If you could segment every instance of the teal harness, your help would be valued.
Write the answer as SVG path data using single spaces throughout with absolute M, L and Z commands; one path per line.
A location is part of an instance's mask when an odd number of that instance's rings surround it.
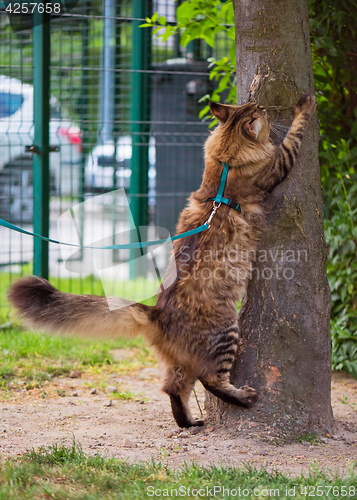
M 195 229 L 173 236 L 169 238 L 146 242 L 139 242 L 117 245 L 111 245 L 102 247 L 90 246 L 86 246 L 62 242 L 31 232 L 27 231 L 4 220 L 0 219 L 0 226 L 10 229 L 23 234 L 38 238 L 44 241 L 57 244 L 80 248 L 99 249 L 138 249 L 165 243 L 169 240 L 174 241 L 186 237 L 200 233 L 210 228 L 212 219 L 222 203 L 240 212 L 242 211 L 239 204 L 227 198 L 223 198 L 223 194 L 228 174 L 229 165 L 222 162 L 223 168 L 219 188 L 216 197 L 212 198 L 208 198 L 205 202 L 209 201 L 213 201 L 213 210 L 208 220 L 202 225 Z
M 233 208 L 239 212 L 240 214 L 241 212 L 240 204 L 230 199 L 226 198 L 223 197 L 223 194 L 227 178 L 228 172 L 230 165 L 224 162 L 222 162 L 223 168 L 222 174 L 221 176 L 220 183 L 216 197 L 212 198 L 208 198 L 205 202 L 209 201 L 213 201 L 216 203 L 221 203 L 225 204 L 231 208 Z

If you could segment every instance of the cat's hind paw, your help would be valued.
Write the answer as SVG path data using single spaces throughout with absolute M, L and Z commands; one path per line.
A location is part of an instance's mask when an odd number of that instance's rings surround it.
M 239 389 L 239 391 L 243 391 L 239 398 L 242 404 L 247 408 L 252 408 L 253 404 L 257 402 L 259 396 L 257 391 L 253 388 L 249 386 L 244 386 Z
M 197 426 L 204 426 L 204 421 L 201 419 L 197 419 L 195 420 L 190 423 L 190 427 Z

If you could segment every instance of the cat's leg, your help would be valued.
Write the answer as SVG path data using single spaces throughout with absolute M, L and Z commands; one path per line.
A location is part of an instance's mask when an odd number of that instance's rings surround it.
M 175 367 L 173 368 L 167 368 L 163 388 L 162 386 L 163 391 L 169 395 L 173 415 L 176 422 L 179 427 L 201 426 L 205 424 L 202 419 L 194 419 L 189 408 L 188 401 L 193 388 L 195 380 L 187 376 L 181 367 Z
M 316 96 L 303 95 L 299 102 L 294 108 L 294 120 L 282 144 L 276 150 L 276 154 L 272 160 L 261 174 L 256 182 L 257 186 L 270 193 L 279 183 L 283 181 L 290 172 L 294 165 L 299 151 L 306 128 L 316 108 Z
M 233 363 L 237 355 L 238 345 L 238 328 L 235 323 L 228 328 L 219 332 L 216 332 L 212 335 L 210 343 L 211 345 L 209 355 L 212 361 L 207 363 L 211 366 L 215 366 L 214 372 L 208 376 L 200 377 L 199 379 L 206 389 L 225 402 L 235 405 L 249 408 L 258 400 L 258 394 L 256 390 L 248 386 L 244 386 L 238 389 L 230 383 L 230 374 Z
M 223 401 L 233 405 L 249 408 L 258 400 L 258 393 L 254 388 L 247 386 L 243 386 L 238 389 L 229 382 L 229 373 L 224 377 L 218 377 L 214 379 L 210 379 L 209 381 L 200 379 L 206 390 L 207 390 Z
M 190 382 L 181 390 L 179 394 L 175 395 L 170 395 L 171 405 L 174 417 L 177 423 L 180 427 L 203 426 L 205 422 L 201 419 L 194 419 L 189 408 L 188 402 L 194 386 L 194 382 Z M 184 415 L 184 420 L 182 419 L 182 415 Z

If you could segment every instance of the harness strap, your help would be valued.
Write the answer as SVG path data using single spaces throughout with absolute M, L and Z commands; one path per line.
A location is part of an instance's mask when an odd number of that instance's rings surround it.
M 213 201 L 217 203 L 222 203 L 236 210 L 240 213 L 241 213 L 241 211 L 240 204 L 228 198 L 224 198 L 223 195 L 224 190 L 226 183 L 228 172 L 230 165 L 222 161 L 223 169 L 218 190 L 216 197 L 206 199 L 205 202 L 209 201 Z

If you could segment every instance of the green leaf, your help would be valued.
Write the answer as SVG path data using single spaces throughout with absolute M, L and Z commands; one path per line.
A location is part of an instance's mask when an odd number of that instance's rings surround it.
M 167 25 L 166 28 L 166 30 L 164 34 L 160 36 L 163 42 L 164 42 L 175 32 L 175 28 L 174 28 L 169 25 Z
M 210 112 L 210 106 L 208 105 L 206 106 L 201 110 L 199 114 L 199 118 L 201 119 Z
M 205 31 L 202 35 L 202 37 L 210 47 L 214 47 L 214 34 L 212 30 L 205 30 Z
M 199 37 L 201 35 L 202 31 L 202 29 L 200 25 L 195 23 L 187 29 L 187 34 L 190 38 L 192 40 Z

